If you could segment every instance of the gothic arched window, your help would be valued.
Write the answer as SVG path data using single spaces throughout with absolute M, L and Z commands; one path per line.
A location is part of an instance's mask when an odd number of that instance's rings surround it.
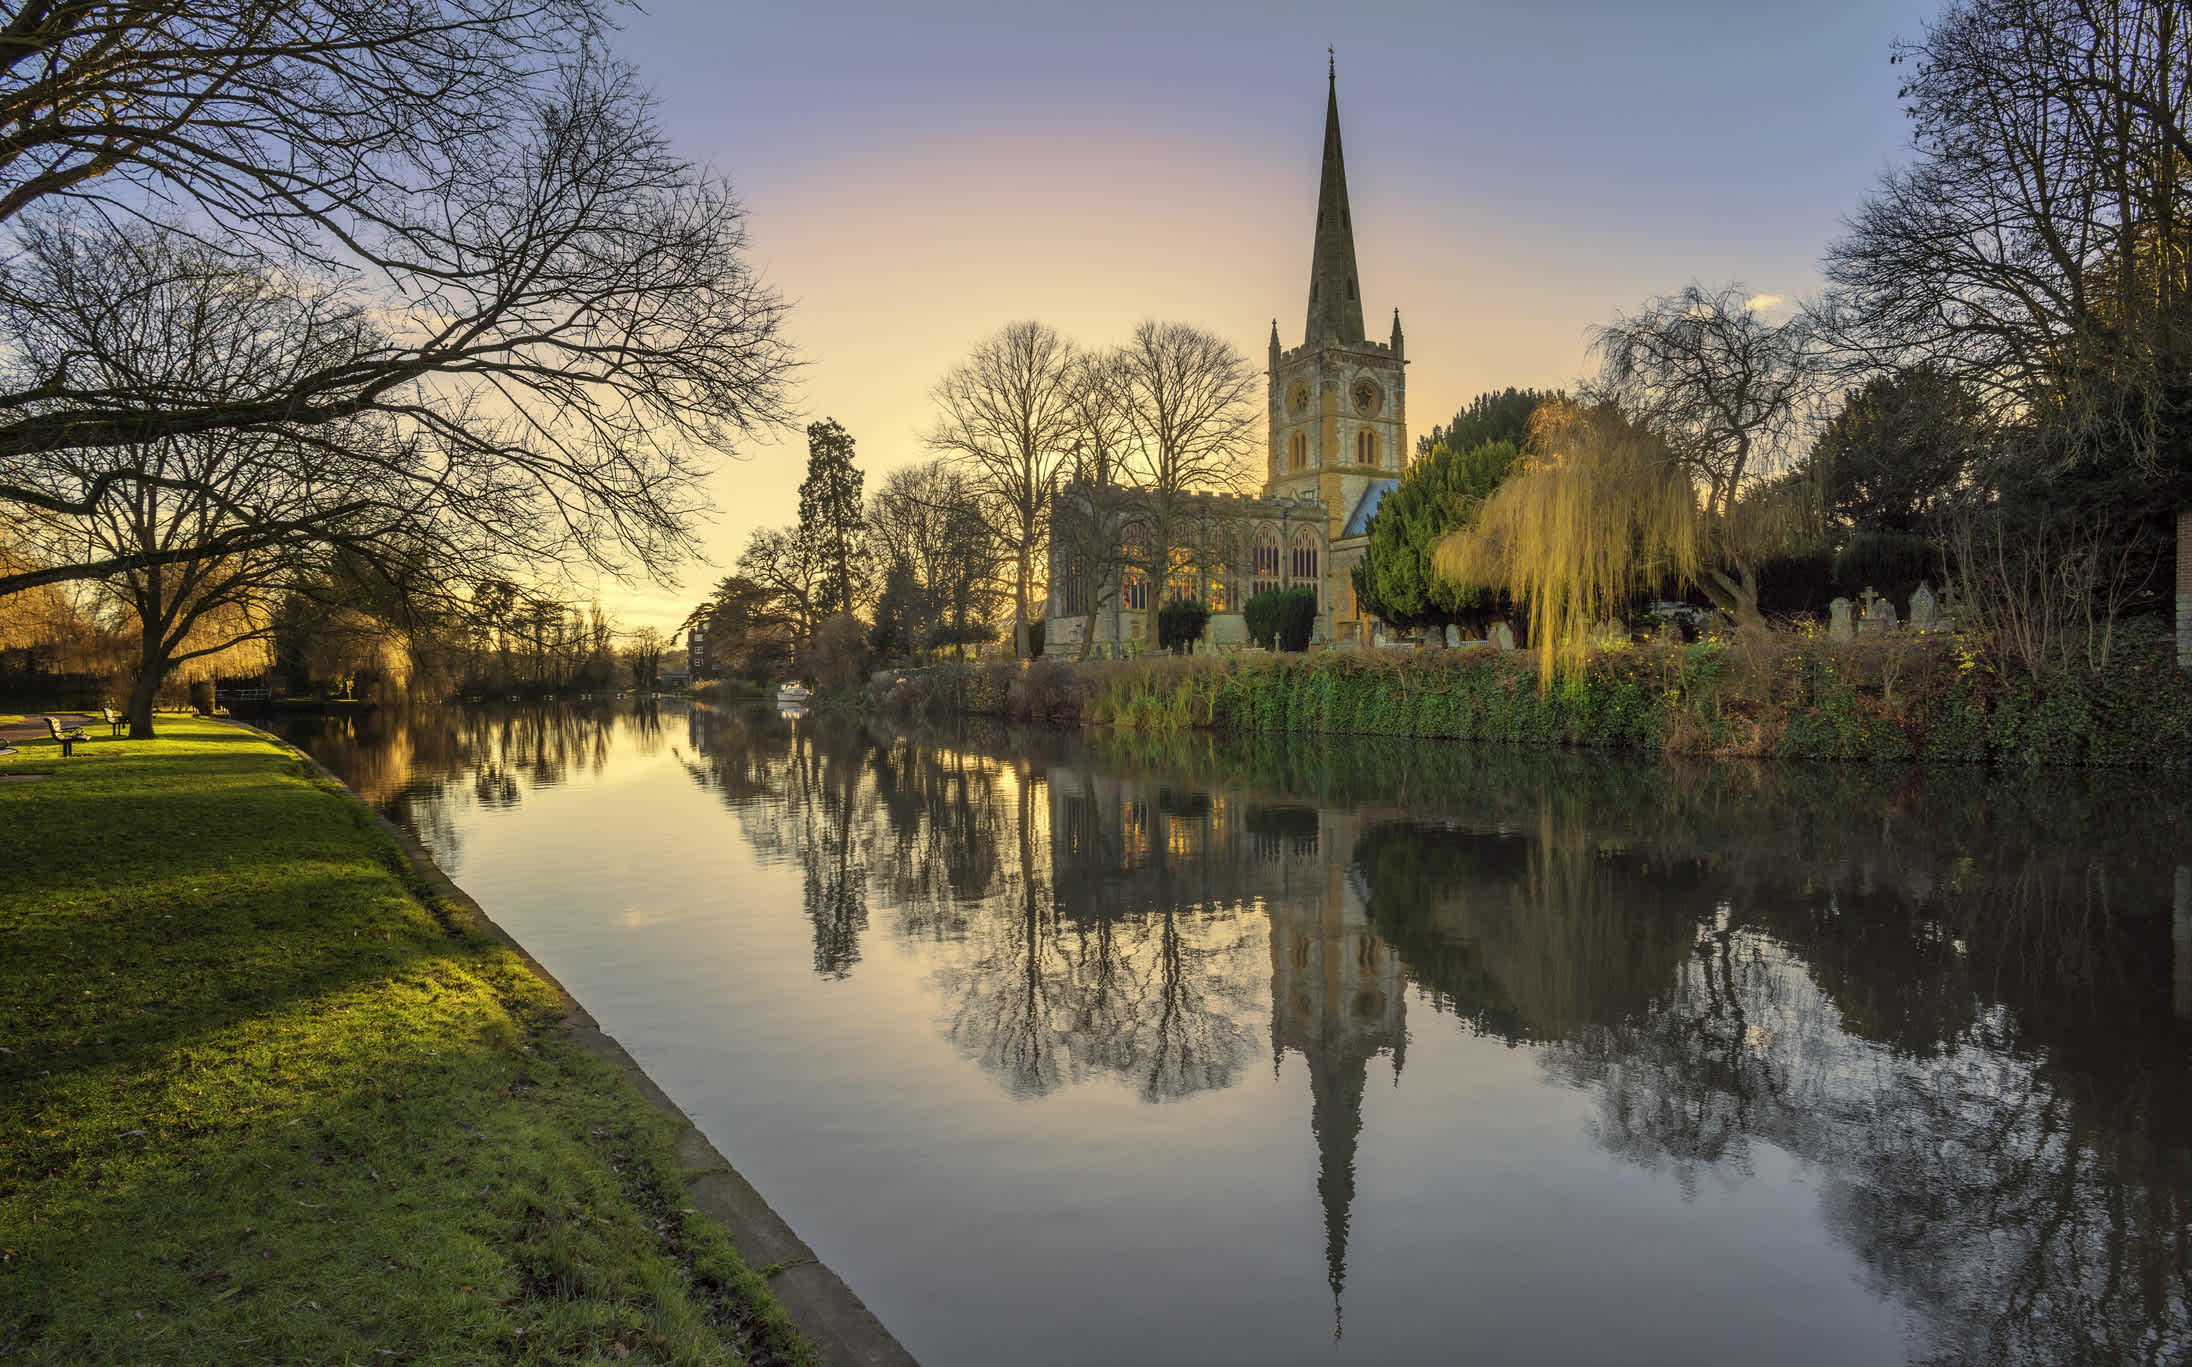
M 1272 527 L 1264 526 L 1257 531 L 1253 545 L 1252 560 L 1252 595 L 1277 589 L 1279 585 L 1281 550 L 1278 534 Z
M 1290 468 L 1296 470 L 1304 468 L 1306 461 L 1306 434 L 1300 431 L 1292 433 L 1289 442 L 1289 452 Z
M 1291 558 L 1291 578 L 1296 586 L 1307 586 L 1318 591 L 1318 601 L 1321 608 L 1323 598 L 1319 577 L 1320 548 L 1315 532 L 1305 527 L 1295 534 Z
M 1357 463 L 1363 465 L 1375 465 L 1377 461 L 1379 443 L 1375 432 L 1366 428 L 1358 431 L 1357 444 Z

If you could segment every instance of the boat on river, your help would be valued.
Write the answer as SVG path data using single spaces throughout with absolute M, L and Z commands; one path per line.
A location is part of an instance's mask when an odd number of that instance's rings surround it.
M 809 701 L 810 693 L 806 687 L 797 682 L 791 682 L 780 687 L 777 694 L 777 700 L 780 705 L 795 706 L 803 706 Z

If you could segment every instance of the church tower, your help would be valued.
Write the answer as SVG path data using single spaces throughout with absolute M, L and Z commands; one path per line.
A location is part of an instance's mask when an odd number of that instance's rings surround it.
M 1328 96 L 1320 181 L 1303 342 L 1291 351 L 1282 350 L 1275 319 L 1269 345 L 1268 394 L 1269 433 L 1265 495 L 1321 501 L 1330 542 L 1339 540 L 1353 513 L 1376 481 L 1396 479 L 1407 463 L 1403 338 L 1396 308 L 1389 342 L 1367 341 L 1349 204 L 1336 95 L 1336 71 L 1328 64 Z

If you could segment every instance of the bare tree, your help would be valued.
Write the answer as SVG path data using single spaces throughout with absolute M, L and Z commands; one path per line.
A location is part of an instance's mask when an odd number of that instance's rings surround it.
M 998 600 L 1004 562 L 1013 554 L 1009 537 L 1000 533 L 962 464 L 942 459 L 892 470 L 870 502 L 868 521 L 880 562 L 887 567 L 902 567 L 911 580 L 912 602 L 893 605 L 911 616 L 902 624 L 910 647 L 922 646 L 937 630 L 964 640 L 987 631 Z
M 346 423 L 381 418 L 403 459 L 362 462 L 348 473 L 405 509 L 433 500 L 443 518 L 516 558 L 660 573 L 691 549 L 706 458 L 783 415 L 780 303 L 743 264 L 742 214 L 726 187 L 671 154 L 627 71 L 586 55 L 597 17 L 587 0 L 431 0 L 182 6 L 117 2 L 16 5 L 0 65 L 0 230 L 12 259 L 0 350 L 0 507 L 18 516 L 88 517 L 153 477 L 120 457 L 209 432 L 266 432 L 333 457 Z M 192 254 L 176 238 L 290 301 L 279 327 L 304 327 L 314 339 L 269 370 L 224 374 L 217 386 L 126 355 L 129 342 L 88 304 L 129 298 L 143 276 L 159 286 Z M 329 539 L 370 550 L 353 520 L 324 515 L 237 530 L 216 544 L 140 547 L 121 562 L 70 555 L 0 577 L 0 592 L 217 554 Z M 87 475 L 74 464 L 85 451 L 108 452 Z
M 1234 489 L 1242 482 L 1259 412 L 1254 400 L 1257 378 L 1237 349 L 1223 339 L 1184 323 L 1142 322 L 1122 353 L 1131 439 L 1122 469 L 1137 493 L 1130 571 L 1146 576 L 1149 587 L 1147 638 L 1156 640 L 1156 615 L 1166 583 L 1176 572 L 1196 570 L 1205 548 L 1184 534 L 1196 494 Z
M 1111 349 L 1081 354 L 1072 375 L 1071 401 L 1074 425 L 1066 483 L 1056 497 L 1051 525 L 1050 593 L 1082 621 L 1077 657 L 1085 659 L 1092 645 L 1097 615 L 1117 591 L 1127 510 L 1126 461 L 1133 439 L 1131 378 L 1123 350 Z
M 1616 403 L 1631 420 L 1663 441 L 1699 490 L 1708 550 L 1700 559 L 1701 586 L 1717 605 L 1744 627 L 1759 627 L 1755 562 L 1762 549 L 1798 539 L 1819 514 L 1817 499 L 1772 481 L 1790 468 L 1797 439 L 1820 397 L 1820 369 L 1807 317 L 1774 326 L 1761 319 L 1739 283 L 1710 292 L 1693 283 L 1678 294 L 1661 297 L 1640 313 L 1593 330 L 1592 350 L 1603 360 L 1598 393 Z
M 1030 320 L 1013 323 L 977 345 L 967 361 L 947 373 L 932 392 L 941 411 L 939 423 L 926 437 L 928 447 L 964 465 L 980 495 L 1000 512 L 1014 555 L 1015 652 L 1023 658 L 1029 653 L 1028 630 L 1035 578 L 1040 569 L 1051 501 L 1074 430 L 1073 381 L 1076 354 L 1073 344 L 1042 323 Z
M 2052 463 L 2124 465 L 2148 481 L 2169 476 L 2186 495 L 2186 396 L 2192 389 L 2192 9 L 2181 0 L 1956 0 L 1915 42 L 1898 45 L 1893 59 L 1913 70 L 1900 95 L 1912 120 L 1916 161 L 1888 175 L 1829 253 L 1827 317 L 1837 342 L 1869 365 L 1885 368 L 1925 361 L 1972 387 L 2000 422 L 2045 418 L 2055 437 Z
M 156 692 L 174 666 L 270 639 L 283 594 L 296 586 L 297 560 L 263 548 L 135 568 L 107 580 L 106 588 L 134 619 L 138 646 L 135 679 L 125 707 L 133 739 L 153 737 L 152 708 Z M 185 541 L 221 515 L 210 499 L 188 494 L 170 498 L 147 486 L 130 508 L 109 505 L 84 525 L 89 542 L 101 553 L 124 557 L 137 548 Z M 221 446 L 249 438 L 229 436 L 163 444 L 163 450 L 142 457 L 149 472 L 189 475 L 195 467 L 222 462 Z
M 627 660 L 635 689 L 652 692 L 658 685 L 661 658 L 669 646 L 669 639 L 660 629 L 652 626 L 640 626 L 628 634 Z
M 802 648 L 826 613 L 820 595 L 824 568 L 812 545 L 793 529 L 756 528 L 736 564 L 740 576 L 758 586 L 766 596 L 769 617 L 782 622 L 790 630 L 792 648 Z

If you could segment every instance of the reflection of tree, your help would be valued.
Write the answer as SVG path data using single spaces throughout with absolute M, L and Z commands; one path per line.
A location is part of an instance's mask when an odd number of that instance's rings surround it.
M 1541 792 L 1534 823 L 1507 809 L 1495 830 L 1399 823 L 1376 827 L 1355 846 L 1375 920 L 1437 1002 L 1493 1034 L 1540 1043 L 1550 1072 L 1598 1094 L 1597 1137 L 1612 1151 L 1692 1187 L 1700 1173 L 1746 1174 L 1760 1142 L 1817 1162 L 1828 1176 L 1827 1217 L 1888 1292 L 1920 1314 L 1929 1360 L 1959 1363 L 2169 1362 L 2192 1353 L 2186 1273 L 2192 1095 L 2169 991 L 2163 867 L 2123 849 L 2124 834 L 2095 829 L 2092 842 L 2049 839 L 2009 816 L 2021 802 L 2014 785 L 1960 823 L 1903 793 L 1874 791 L 1834 828 L 1791 817 L 1809 804 L 1676 791 L 1638 812 Z M 2053 820 L 2072 825 L 2081 812 L 2066 802 Z
M 1036 1098 L 1085 1080 L 1116 1078 L 1153 1102 L 1225 1087 L 1242 1076 L 1254 1021 L 1309 1062 L 1330 1281 L 1342 1285 L 1366 1060 L 1406 1038 L 1395 1011 L 1374 1029 L 1356 1021 L 1363 956 L 1380 947 L 1442 1012 L 1534 1051 L 1553 1078 L 1589 1089 L 1606 1149 L 1682 1182 L 1745 1174 L 1764 1144 L 1817 1165 L 1827 1221 L 1889 1293 L 1919 1316 L 1926 1352 L 1944 1363 L 2162 1362 L 2186 1360 L 2192 1124 L 2185 1027 L 2171 1016 L 2170 857 L 2192 840 L 2192 819 L 2167 785 L 1842 766 L 1666 765 L 1507 748 L 1210 735 L 1029 740 L 970 730 L 921 743 L 818 717 L 792 723 L 765 709 L 697 709 L 687 772 L 722 799 L 758 852 L 800 867 L 819 973 L 851 972 L 876 898 L 898 936 L 935 943 L 948 1038 L 1016 1095 Z M 316 744 L 356 786 L 453 850 L 447 813 L 465 801 L 514 800 L 637 739 L 614 710 L 468 708 L 366 718 Z
M 572 772 L 598 772 L 606 764 L 620 720 L 615 706 L 604 704 L 450 706 L 382 709 L 354 717 L 292 720 L 283 727 L 285 734 L 339 774 L 354 791 L 416 834 L 446 868 L 456 869 L 462 849 L 454 812 L 467 802 L 492 810 L 518 806 L 527 790 L 561 783 Z
M 803 877 L 803 909 L 813 927 L 815 972 L 825 977 L 843 979 L 860 957 L 860 937 L 867 927 L 868 849 L 875 836 L 871 790 L 861 783 L 865 739 L 855 727 L 825 724 L 796 729 L 783 797 L 785 818 L 794 828 L 789 847 L 800 863 Z
M 1669 1161 L 1686 1176 L 1703 1167 L 1743 1172 L 1752 1142 L 1767 1142 L 1822 1165 L 1832 1180 L 1826 1199 L 1830 1222 L 1863 1259 L 1882 1288 L 1921 1314 L 1928 1361 L 1963 1363 L 2183 1362 L 2192 1342 L 2187 1316 L 2182 1077 L 2152 1080 L 2118 1115 L 2095 1116 L 2050 1078 L 2044 1062 L 2017 1048 L 2009 1013 L 1993 1010 L 1933 1057 L 1918 1058 L 1842 1032 L 1837 1011 L 1791 948 L 1759 932 L 1705 938 L 1662 1007 L 1640 1021 L 1592 1030 L 1554 1047 L 1546 1062 L 1557 1075 L 1600 1088 L 1600 1137 L 1614 1152 L 1650 1166 Z M 2176 1109 L 2177 1144 L 2166 1139 L 2168 1110 Z
M 1010 835 L 1016 863 L 968 927 L 966 951 L 939 979 L 954 1006 L 948 1033 L 963 1052 L 1002 1077 L 1016 1096 L 1039 1096 L 1095 1075 L 1114 1075 L 1132 1082 L 1145 1102 L 1174 1100 L 1231 1085 L 1253 1049 L 1246 1023 L 1261 1004 L 1252 971 L 1257 918 L 1242 905 L 1220 906 L 1172 895 L 1164 861 L 1148 866 L 1139 899 L 1088 894 L 1094 880 L 1117 874 L 1116 865 L 1075 861 L 1073 851 L 1123 853 L 1126 838 L 1094 815 L 1097 800 L 1084 791 L 1054 801 L 1050 783 L 1020 772 Z M 1164 821 L 1208 821 L 1208 815 L 1169 814 Z M 1052 823 L 1068 828 L 1060 839 Z

